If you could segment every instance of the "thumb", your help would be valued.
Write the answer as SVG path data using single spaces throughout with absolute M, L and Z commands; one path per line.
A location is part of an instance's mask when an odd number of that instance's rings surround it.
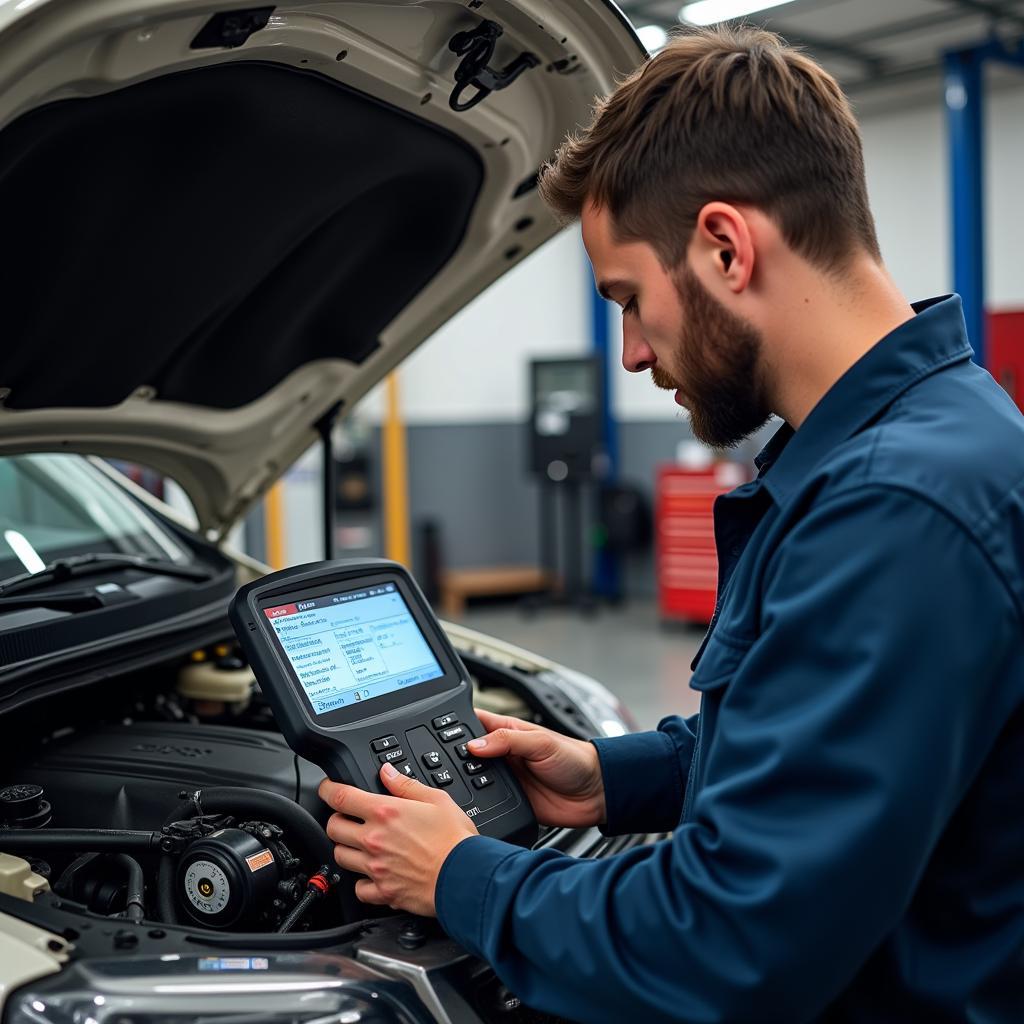
M 407 776 L 398 771 L 391 763 L 385 763 L 380 770 L 380 777 L 385 787 L 392 795 L 406 799 L 417 800 L 423 802 L 433 802 L 435 795 L 442 795 L 437 791 L 415 779 Z
M 553 734 L 544 729 L 526 731 L 516 729 L 500 728 L 483 737 L 469 741 L 468 748 L 474 755 L 485 757 L 497 757 L 511 755 L 532 761 L 542 760 L 555 753 L 557 745 Z

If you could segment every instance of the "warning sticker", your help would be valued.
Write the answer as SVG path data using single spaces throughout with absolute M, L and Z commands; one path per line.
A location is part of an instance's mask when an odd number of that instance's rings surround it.
M 268 850 L 263 850 L 260 852 L 249 856 L 245 858 L 251 872 L 255 872 L 273 863 L 273 854 Z

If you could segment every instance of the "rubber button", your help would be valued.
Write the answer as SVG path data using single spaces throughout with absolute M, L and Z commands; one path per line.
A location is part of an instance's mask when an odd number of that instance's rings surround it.
M 443 763 L 440 753 L 436 751 L 430 751 L 423 754 L 421 759 L 425 767 L 429 769 L 437 769 L 441 767 Z
M 480 761 L 466 761 L 463 766 L 464 771 L 469 775 L 476 775 L 484 771 L 486 767 L 485 763 Z
M 381 764 L 392 762 L 401 761 L 405 759 L 404 751 L 399 747 L 377 755 Z
M 432 726 L 436 729 L 440 729 L 457 724 L 459 720 L 454 713 L 449 713 L 444 715 L 437 717 L 432 720 Z
M 449 769 L 444 769 L 430 773 L 435 784 L 439 787 L 445 787 L 450 785 L 454 782 L 454 778 Z
M 465 729 L 460 725 L 456 725 L 451 727 L 443 729 L 438 733 L 440 739 L 444 742 L 450 742 L 454 740 L 463 738 L 465 735 Z
M 390 735 L 371 741 L 371 748 L 373 752 L 378 753 L 399 746 L 399 741 L 395 735 Z
M 487 775 L 479 775 L 473 778 L 473 785 L 478 789 L 482 789 L 491 785 L 494 781 L 493 776 Z

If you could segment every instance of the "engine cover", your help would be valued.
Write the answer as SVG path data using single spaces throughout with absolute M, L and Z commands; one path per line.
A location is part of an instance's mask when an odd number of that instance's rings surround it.
M 180 803 L 178 792 L 216 786 L 233 786 L 266 790 L 294 799 L 296 789 L 294 755 L 280 735 L 230 726 L 214 726 L 183 723 L 135 723 L 95 727 L 51 743 L 19 773 L 22 779 L 42 786 L 53 809 L 53 827 L 158 829 L 172 809 Z M 300 758 L 299 803 L 323 823 L 331 813 L 316 794 L 324 772 Z

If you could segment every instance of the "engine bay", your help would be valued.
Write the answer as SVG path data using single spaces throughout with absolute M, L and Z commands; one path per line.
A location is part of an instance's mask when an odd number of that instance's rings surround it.
M 29 709 L 10 731 L 17 738 L 4 753 L 0 774 L 0 853 L 23 859 L 53 895 L 105 918 L 251 934 L 331 929 L 381 914 L 354 900 L 354 878 L 337 869 L 324 827 L 331 812 L 316 794 L 323 771 L 293 753 L 280 734 L 252 674 L 232 644 L 192 652 L 187 662 L 158 667 L 142 676 L 129 676 L 65 696 L 60 718 L 51 707 Z M 540 720 L 543 716 L 509 671 L 502 687 L 500 666 L 488 666 L 489 681 L 475 691 L 480 705 Z
M 437 922 L 361 903 L 354 896 L 355 877 L 337 869 L 324 827 L 330 812 L 316 794 L 324 774 L 289 749 L 251 671 L 233 644 L 214 643 L 186 654 L 163 655 L 144 667 L 87 680 L 3 711 L 5 743 L 0 748 L 0 942 L 19 935 L 53 958 L 56 972 L 27 989 L 21 1004 L 90 1006 L 99 996 L 134 1019 L 151 1004 L 155 1017 L 166 1020 L 160 993 L 172 975 L 197 1001 L 182 1019 L 211 1018 L 211 999 L 222 999 L 232 1020 L 251 993 L 251 972 L 259 970 L 261 986 L 278 993 L 259 1005 L 259 1019 L 272 1019 L 272 999 L 283 1000 L 286 1019 L 298 1020 L 287 1000 L 290 985 L 309 985 L 333 997 L 353 1020 L 433 1024 L 455 1019 L 490 1024 L 566 1024 L 521 1003 L 488 966 L 445 936 Z M 524 718 L 580 738 L 594 735 L 618 713 L 589 682 L 467 630 L 458 650 L 471 678 L 475 707 Z M 657 840 L 655 835 L 604 837 L 597 828 L 544 829 L 537 844 L 575 857 L 601 857 Z

